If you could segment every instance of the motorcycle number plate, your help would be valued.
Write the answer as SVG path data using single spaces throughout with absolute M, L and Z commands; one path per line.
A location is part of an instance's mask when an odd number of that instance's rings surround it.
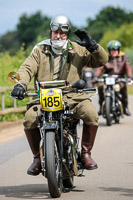
M 63 104 L 62 95 L 62 91 L 61 89 L 57 89 L 53 88 L 55 89 L 41 89 L 40 92 L 40 102 L 42 110 L 47 111 L 56 111 L 63 110 Z
M 114 85 L 115 83 L 115 78 L 113 77 L 107 77 L 105 80 L 105 84 L 108 85 Z

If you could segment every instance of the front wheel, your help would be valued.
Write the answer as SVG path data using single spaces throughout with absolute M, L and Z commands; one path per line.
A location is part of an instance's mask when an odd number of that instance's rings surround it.
M 61 161 L 60 156 L 59 149 L 55 140 L 55 133 L 52 131 L 48 131 L 46 134 L 46 173 L 48 182 L 48 186 L 51 197 L 56 198 L 60 197 L 61 196 L 62 188 L 62 172 Z
M 107 96 L 105 99 L 105 110 L 106 122 L 107 126 L 111 126 L 112 124 L 112 120 L 111 107 L 111 98 Z

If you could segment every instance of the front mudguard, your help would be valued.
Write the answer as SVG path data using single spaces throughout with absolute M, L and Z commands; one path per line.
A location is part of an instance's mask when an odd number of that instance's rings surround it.
M 45 124 L 43 126 L 43 132 L 40 142 L 40 156 L 42 169 L 42 173 L 47 179 L 45 171 L 46 168 L 45 163 L 45 157 L 44 153 L 45 149 L 44 151 L 45 147 L 45 134 L 47 130 L 51 130 L 57 132 L 58 126 L 58 122 L 56 121 L 53 121 L 49 122 L 45 122 Z
M 107 90 L 105 91 L 104 100 L 101 107 L 101 113 L 103 116 L 104 118 L 104 113 L 105 99 L 106 97 L 110 97 L 112 101 L 112 96 L 111 91 Z

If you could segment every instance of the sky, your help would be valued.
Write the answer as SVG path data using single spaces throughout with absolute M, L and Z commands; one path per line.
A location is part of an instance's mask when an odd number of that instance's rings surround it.
M 71 21 L 73 25 L 75 25 L 79 27 L 85 26 L 87 18 L 89 18 L 94 19 L 97 14 L 98 14 L 100 10 L 108 6 L 118 7 L 118 6 L 126 11 L 133 12 L 133 1 L 131 0 L 19 0 L 0 0 L 0 35 L 2 35 L 9 31 L 12 31 L 16 29 L 16 25 L 18 24 L 20 16 L 25 13 L 30 16 L 30 15 L 35 13 L 40 10 L 43 15 L 47 15 L 48 17 L 52 17 L 58 14 L 64 15 L 68 17 Z

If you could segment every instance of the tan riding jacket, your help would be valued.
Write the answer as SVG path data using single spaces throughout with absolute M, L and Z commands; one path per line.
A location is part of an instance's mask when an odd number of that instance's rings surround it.
M 62 80 L 67 80 L 71 84 L 75 82 L 81 78 L 82 70 L 83 67 L 86 66 L 93 68 L 99 67 L 105 64 L 106 64 L 107 60 L 108 60 L 108 56 L 104 49 L 99 45 L 98 50 L 95 52 L 90 54 L 90 53 L 86 48 L 79 45 L 75 42 L 73 42 L 69 41 L 67 50 L 63 53 L 62 57 L 61 64 L 59 79 Z M 33 77 L 35 81 L 48 81 L 53 80 L 54 64 L 54 58 L 52 53 L 51 46 L 45 45 L 38 45 L 37 47 L 33 49 L 33 50 L 29 56 L 21 66 L 18 72 L 20 76 L 20 81 L 21 83 L 25 83 L 27 86 Z

